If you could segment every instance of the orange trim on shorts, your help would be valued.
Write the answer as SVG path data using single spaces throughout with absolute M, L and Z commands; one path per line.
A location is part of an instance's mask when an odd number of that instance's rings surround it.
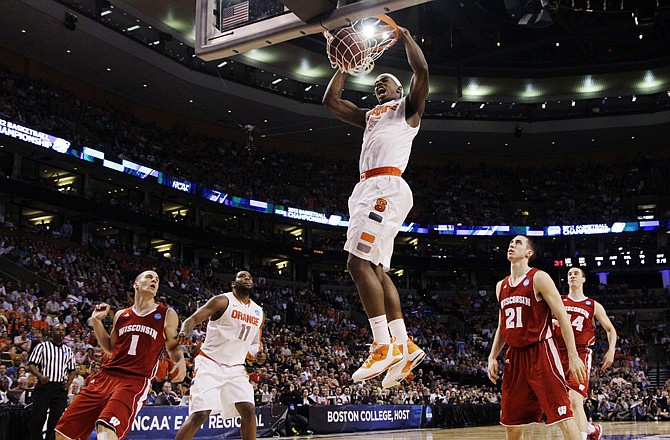
M 360 174 L 360 181 L 368 180 L 369 178 L 383 175 L 402 176 L 402 172 L 399 168 L 387 166 L 388 167 L 381 167 L 375 168 L 365 171 Z
M 207 355 L 204 351 L 200 350 L 199 354 L 198 355 L 202 356 L 212 361 L 221 366 L 231 367 L 234 366 L 239 366 L 244 364 L 240 364 L 230 365 L 222 363 L 214 359 Z
M 366 232 L 362 232 L 361 237 L 361 239 L 370 243 L 374 243 L 374 242 L 376 238 L 375 236 L 370 234 Z

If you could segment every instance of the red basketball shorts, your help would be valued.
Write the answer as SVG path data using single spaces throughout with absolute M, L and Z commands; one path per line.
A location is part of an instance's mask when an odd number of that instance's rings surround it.
M 583 398 L 588 398 L 589 392 L 590 373 L 592 364 L 592 351 L 587 347 L 578 347 L 578 351 L 580 358 L 585 365 L 587 374 L 585 380 L 582 382 L 577 382 L 570 373 L 569 368 L 569 361 L 567 351 L 560 351 L 560 355 L 563 368 L 566 374 L 566 384 L 568 388 L 580 394 Z
M 114 430 L 119 440 L 124 439 L 129 433 L 136 415 L 139 411 L 151 388 L 150 379 L 138 376 L 114 376 L 102 371 L 93 376 L 87 387 L 83 388 L 66 410 L 56 427 L 56 431 L 72 439 L 87 440 L 98 422 Z
M 548 425 L 563 421 L 572 418 L 572 413 L 566 387 L 562 368 L 558 351 L 553 340 L 549 339 L 523 348 L 508 347 L 503 372 L 501 414 L 501 424 L 505 426 L 518 426 L 540 422 L 543 411 L 546 415 Z

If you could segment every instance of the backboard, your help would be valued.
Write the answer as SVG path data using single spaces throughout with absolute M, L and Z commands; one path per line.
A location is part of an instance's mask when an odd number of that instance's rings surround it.
M 197 0 L 196 9 L 196 55 L 206 61 L 214 60 L 236 55 L 254 49 L 271 45 L 346 25 L 353 21 L 418 5 L 433 0 L 340 0 L 336 9 L 319 20 L 302 21 L 298 16 L 285 7 L 281 0 Z

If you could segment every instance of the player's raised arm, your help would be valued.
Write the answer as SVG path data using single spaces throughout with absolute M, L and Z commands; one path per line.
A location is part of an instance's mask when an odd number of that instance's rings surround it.
M 350 101 L 346 100 L 341 97 L 346 75 L 347 74 L 337 70 L 331 79 L 328 85 L 322 101 L 324 106 L 335 116 L 342 121 L 355 126 L 361 127 L 365 127 L 365 115 L 367 110 L 358 107 Z
M 181 346 L 177 337 L 179 321 L 178 316 L 174 309 L 169 308 L 167 312 L 165 323 L 164 332 L 166 339 L 165 347 L 170 359 L 176 363 L 170 372 L 171 381 L 176 382 L 182 382 L 186 374 L 186 366 Z M 176 371 L 176 374 L 173 378 L 172 374 Z
M 499 310 L 499 315 L 498 324 L 492 345 L 490 354 L 488 358 L 488 365 L 487 370 L 489 379 L 495 384 L 499 377 L 499 371 L 497 359 L 498 356 L 504 347 L 505 343 L 502 334 L 502 323 L 501 310 Z M 502 281 L 499 281 L 496 286 L 496 297 L 499 298 Z
M 606 369 L 613 364 L 616 349 L 617 333 L 603 306 L 597 302 L 595 304 L 595 309 L 594 318 L 600 323 L 607 334 L 609 348 L 604 356 L 601 371 Z
M 114 350 L 116 340 L 116 336 L 114 329 L 117 319 L 124 310 L 117 311 L 115 315 L 110 333 L 104 328 L 102 321 L 108 314 L 110 310 L 110 306 L 104 302 L 95 307 L 94 311 L 91 316 L 91 321 L 95 335 L 99 345 L 107 355 L 111 357 Z
M 416 126 L 423 115 L 425 108 L 425 102 L 429 92 L 429 71 L 428 64 L 421 49 L 414 40 L 410 32 L 406 28 L 398 27 L 400 34 L 400 38 L 403 42 L 405 46 L 408 62 L 413 73 L 410 85 L 410 90 L 407 99 L 408 106 L 406 112 L 406 117 L 412 126 Z M 414 117 L 417 121 L 409 121 Z
M 229 301 L 227 297 L 223 295 L 218 295 L 211 298 L 201 307 L 182 323 L 180 333 L 180 337 L 182 334 L 187 337 L 190 336 L 194 328 L 205 320 L 213 316 L 220 317 L 222 313 L 226 311 Z
M 578 382 L 584 381 L 586 377 L 586 369 L 584 364 L 580 358 L 576 348 L 574 336 L 569 318 L 562 301 L 559 293 L 551 277 L 545 271 L 538 271 L 534 278 L 536 292 L 540 294 L 549 307 L 553 315 L 557 320 L 568 352 L 570 371 Z

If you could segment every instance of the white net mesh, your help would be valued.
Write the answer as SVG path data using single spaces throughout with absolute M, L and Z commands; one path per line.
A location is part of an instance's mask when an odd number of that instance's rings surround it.
M 395 24 L 388 16 L 382 15 L 354 22 L 350 25 L 330 31 L 325 31 L 327 54 L 332 67 L 354 76 L 366 74 L 374 68 L 374 63 L 382 54 L 386 50 L 395 44 L 398 38 L 398 32 Z

